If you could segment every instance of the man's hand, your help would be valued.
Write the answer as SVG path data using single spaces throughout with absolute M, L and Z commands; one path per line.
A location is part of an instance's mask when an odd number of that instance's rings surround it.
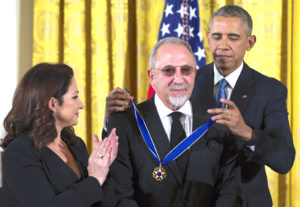
M 128 93 L 121 89 L 121 88 L 118 87 L 109 92 L 108 97 L 107 95 L 106 100 L 105 117 L 106 121 L 108 121 L 110 114 L 114 112 L 124 111 L 124 107 L 127 107 L 129 104 L 129 100 L 133 100 L 133 97 Z
M 252 138 L 253 130 L 253 129 L 246 124 L 238 108 L 233 101 L 228 100 L 224 99 L 220 99 L 220 103 L 224 103 L 229 107 L 227 108 L 221 108 L 209 109 L 206 111 L 210 114 L 216 114 L 216 115 L 212 117 L 212 120 L 219 124 L 221 124 L 227 126 L 234 135 L 242 137 L 243 141 L 248 141 Z

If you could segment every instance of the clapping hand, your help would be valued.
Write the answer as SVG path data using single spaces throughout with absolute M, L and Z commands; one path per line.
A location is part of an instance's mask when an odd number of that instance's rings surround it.
M 118 137 L 116 134 L 116 130 L 114 127 L 108 137 L 100 141 L 96 135 L 93 136 L 94 149 L 91 154 L 89 158 L 89 162 L 88 169 L 89 176 L 93 176 L 94 177 L 98 180 L 101 185 L 103 184 L 105 180 L 109 170 L 109 167 L 115 159 L 117 154 L 118 148 Z

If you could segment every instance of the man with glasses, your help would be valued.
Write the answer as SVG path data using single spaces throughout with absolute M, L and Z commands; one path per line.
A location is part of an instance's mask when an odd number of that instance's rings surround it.
M 224 124 L 224 134 L 230 130 L 236 137 L 237 144 L 241 146 L 240 157 L 241 162 L 242 194 L 243 206 L 267 207 L 272 205 L 272 201 L 268 186 L 267 176 L 265 170 L 265 165 L 277 172 L 282 174 L 288 172 L 291 168 L 293 164 L 295 156 L 295 150 L 292 135 L 289 126 L 287 108 L 286 104 L 287 92 L 286 88 L 283 84 L 276 80 L 265 76 L 252 69 L 243 61 L 245 52 L 250 50 L 254 45 L 256 41 L 256 37 L 252 34 L 252 20 L 248 12 L 240 7 L 232 5 L 228 5 L 220 8 L 213 15 L 210 21 L 209 28 L 207 35 L 208 40 L 214 60 L 214 62 L 205 66 L 197 71 L 194 88 L 191 99 L 196 103 L 201 113 L 207 112 L 212 115 L 212 119 L 218 123 L 217 128 Z M 107 98 L 106 118 L 108 118 L 110 112 L 124 110 L 121 106 L 126 104 L 124 100 L 133 98 L 120 89 L 114 89 Z M 216 103 L 217 91 L 222 82 L 225 86 L 225 98 L 221 98 L 221 103 L 228 106 L 225 108 L 218 108 Z
M 110 170 L 111 178 L 115 183 L 114 195 L 106 196 L 106 199 L 115 199 L 112 205 L 121 206 L 154 206 L 170 206 L 174 207 L 189 206 L 240 206 L 240 170 L 238 160 L 238 147 L 235 143 L 235 138 L 231 133 L 221 134 L 213 125 L 208 128 L 212 123 L 207 115 L 201 113 L 195 103 L 189 100 L 193 89 L 196 72 L 196 61 L 189 44 L 179 38 L 169 37 L 159 41 L 152 50 L 149 63 L 148 75 L 150 82 L 156 93 L 152 98 L 136 106 L 132 103 L 133 107 L 127 109 L 123 112 L 114 113 L 110 116 L 108 124 L 108 133 L 112 128 L 116 128 L 119 139 L 119 153 Z

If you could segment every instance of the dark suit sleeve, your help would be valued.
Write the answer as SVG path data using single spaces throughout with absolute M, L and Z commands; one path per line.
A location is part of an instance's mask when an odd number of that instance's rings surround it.
M 66 189 L 64 191 L 57 194 L 53 188 L 50 178 L 46 174 L 47 169 L 41 163 L 38 151 L 35 150 L 34 147 L 27 143 L 18 142 L 20 143 L 13 143 L 5 150 L 3 162 L 3 170 L 5 185 L 15 196 L 20 204 L 25 207 L 57 207 L 66 206 L 79 207 L 90 206 L 94 203 L 100 201 L 103 195 L 103 191 L 98 181 L 94 177 L 89 177 L 71 185 Z M 52 166 L 46 166 L 50 168 Z M 57 179 L 63 179 L 62 177 Z
M 116 159 L 110 168 L 110 172 L 113 178 L 117 184 L 114 197 L 115 199 L 116 206 L 133 207 L 138 206 L 134 198 L 133 175 L 133 168 L 131 162 L 130 152 L 130 148 L 128 140 L 128 136 L 130 136 L 130 132 L 132 128 L 130 125 L 130 123 L 124 114 L 116 113 L 111 116 L 109 120 L 108 128 L 108 132 L 110 132 L 112 128 L 116 128 L 116 132 L 119 137 L 119 145 L 118 154 Z
M 293 144 L 293 140 L 289 125 L 287 109 L 286 103 L 287 93 L 286 87 L 282 84 L 277 84 L 274 89 L 272 94 L 268 94 L 269 98 L 267 105 L 264 112 L 263 122 L 263 126 L 255 126 L 255 123 L 249 124 L 254 128 L 255 132 L 254 138 L 251 142 L 246 144 L 255 144 L 255 151 L 253 155 L 254 157 L 258 157 L 260 159 L 268 166 L 278 173 L 287 173 L 291 168 L 293 164 L 295 156 L 295 149 Z

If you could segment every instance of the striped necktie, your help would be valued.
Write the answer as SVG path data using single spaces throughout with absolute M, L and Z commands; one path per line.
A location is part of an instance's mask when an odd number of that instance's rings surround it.
M 227 82 L 224 78 L 219 81 L 219 85 L 218 89 L 216 93 L 215 100 L 216 98 L 217 108 L 225 108 L 225 104 L 221 103 L 220 102 L 220 98 L 224 98 L 224 99 L 228 98 L 226 96 L 225 89 L 228 83 Z

